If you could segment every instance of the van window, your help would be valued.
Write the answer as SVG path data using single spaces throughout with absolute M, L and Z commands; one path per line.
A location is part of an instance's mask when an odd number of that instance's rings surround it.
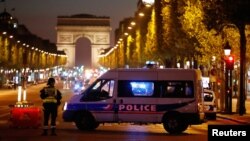
M 194 97 L 194 93 L 193 82 L 191 81 L 164 81 L 162 82 L 163 92 L 162 97 L 170 97 L 177 98 L 184 97 L 182 98 L 189 97 Z
M 106 81 L 106 82 L 101 88 L 101 94 L 104 94 L 100 96 L 108 97 L 112 97 L 113 96 L 114 86 L 114 80 L 110 80 L 112 81 Z
M 212 92 L 208 92 L 204 91 L 204 101 L 207 102 L 212 102 L 214 98 L 213 93 Z
M 154 82 L 142 81 L 119 81 L 118 84 L 118 96 L 121 97 L 152 97 L 154 93 L 155 86 Z
M 113 96 L 114 88 L 114 82 L 116 81 L 112 80 L 98 80 L 94 82 L 93 85 L 90 86 L 86 92 L 85 94 L 84 92 L 82 99 L 81 97 L 81 101 L 95 101 L 104 100 L 112 97 Z
M 154 83 L 152 82 L 130 82 L 130 84 L 132 88 L 132 94 L 135 96 L 152 96 L 153 94 L 154 87 Z

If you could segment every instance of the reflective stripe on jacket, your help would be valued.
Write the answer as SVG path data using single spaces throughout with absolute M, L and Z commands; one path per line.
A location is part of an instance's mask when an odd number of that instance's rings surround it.
M 56 94 L 57 96 L 57 89 L 55 88 L 45 87 L 47 88 L 44 88 L 46 96 L 47 95 L 49 96 L 47 97 L 44 99 L 43 98 L 43 103 L 57 103 Z

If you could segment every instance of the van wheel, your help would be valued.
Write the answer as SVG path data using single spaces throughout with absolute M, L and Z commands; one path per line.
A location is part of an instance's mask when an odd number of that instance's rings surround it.
M 206 119 L 211 120 L 216 120 L 217 116 L 216 118 L 216 113 L 207 113 L 206 115 L 205 113 Z
M 180 118 L 176 117 L 179 115 L 175 116 L 169 116 L 164 119 L 163 122 L 164 129 L 169 133 L 172 134 L 179 134 L 186 130 L 188 128 L 188 124 L 187 124 Z
M 99 125 L 100 124 L 96 123 L 94 119 L 91 115 L 87 114 L 77 114 L 76 118 L 75 119 L 75 123 L 76 127 L 80 130 L 90 131 L 96 129 Z
M 211 115 L 211 119 L 214 120 L 216 120 L 217 116 L 216 118 L 216 113 L 215 113 Z

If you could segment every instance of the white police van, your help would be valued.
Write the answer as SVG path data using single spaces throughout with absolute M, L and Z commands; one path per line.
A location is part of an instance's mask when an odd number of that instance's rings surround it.
M 65 122 L 75 122 L 76 127 L 81 130 L 93 130 L 98 127 L 100 123 L 119 123 L 123 122 L 132 123 L 162 123 L 165 130 L 170 133 L 180 133 L 184 131 L 188 128 L 188 125 L 199 124 L 203 123 L 205 118 L 204 113 L 203 88 L 202 85 L 201 74 L 199 70 L 189 69 L 114 69 L 108 71 L 102 75 L 79 95 L 74 95 L 64 106 L 63 118 Z

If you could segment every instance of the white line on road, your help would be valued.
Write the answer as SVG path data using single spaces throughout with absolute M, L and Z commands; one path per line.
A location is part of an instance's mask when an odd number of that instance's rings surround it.
M 7 116 L 11 115 L 9 114 L 11 113 L 3 113 L 5 114 L 1 114 L 0 117 L 1 118 Z
M 7 120 L 0 120 L 0 124 L 6 124 L 10 121 Z
M 10 109 L 9 106 L 0 106 L 0 110 Z

